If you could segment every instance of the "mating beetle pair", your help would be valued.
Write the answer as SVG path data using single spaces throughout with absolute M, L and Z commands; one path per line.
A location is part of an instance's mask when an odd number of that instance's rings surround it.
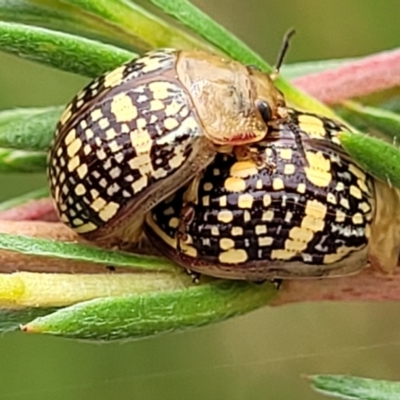
M 395 193 L 383 185 L 377 184 L 370 176 L 355 165 L 340 145 L 337 134 L 348 128 L 332 120 L 287 108 L 284 99 L 269 75 L 236 62 L 201 52 L 187 52 L 166 49 L 152 52 L 93 81 L 68 106 L 61 117 L 49 156 L 48 175 L 52 194 L 61 219 L 88 240 L 107 246 L 131 244 L 137 241 L 144 230 L 148 238 L 166 255 L 188 269 L 218 277 L 259 281 L 263 279 L 332 276 L 355 272 L 367 264 L 374 241 L 381 243 L 382 228 L 391 218 L 381 212 L 381 198 L 395 198 Z M 377 248 L 377 261 L 383 264 L 391 263 L 398 248 Z M 389 228 L 389 234 L 397 237 L 397 228 Z

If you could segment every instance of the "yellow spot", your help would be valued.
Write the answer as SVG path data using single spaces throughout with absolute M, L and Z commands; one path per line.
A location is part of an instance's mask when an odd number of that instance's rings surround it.
M 108 119 L 106 117 L 102 117 L 104 118 L 100 119 L 98 123 L 100 128 L 103 130 L 104 130 L 109 127 L 109 124 L 110 126 Z
M 210 196 L 206 195 L 208 196 L 203 196 L 202 199 L 202 205 L 206 207 L 208 207 L 210 204 Z
M 243 235 L 243 228 L 238 226 L 234 226 L 233 228 L 232 226 L 231 232 L 232 236 L 239 236 Z
M 218 221 L 225 223 L 228 223 L 232 221 L 233 219 L 233 213 L 229 210 L 223 210 L 219 212 L 217 217 Z
M 235 264 L 244 263 L 248 258 L 247 252 L 245 250 L 241 249 L 231 249 L 224 252 L 220 253 L 219 258 L 219 262 L 223 263 L 224 264 Z
M 366 184 L 366 181 L 362 180 L 358 179 L 360 180 L 357 180 L 357 184 L 360 189 L 365 193 L 369 193 L 369 190 Z
M 87 144 L 86 144 L 83 149 L 85 155 L 91 154 L 90 153 L 92 150 L 91 146 Z
M 344 186 L 343 182 L 338 182 L 336 186 L 336 191 L 340 191 L 344 190 L 345 187 Z
M 323 230 L 324 226 L 324 221 L 322 220 L 320 220 L 310 216 L 306 216 L 302 219 L 301 226 L 302 228 L 307 229 L 314 232 L 321 231 Z
M 135 129 L 137 130 L 132 131 L 130 135 L 131 143 L 137 154 L 135 158 L 131 160 L 130 164 L 131 168 L 138 168 L 140 163 L 142 166 L 142 163 L 137 160 L 139 155 L 145 154 L 149 156 L 152 145 L 152 139 L 150 135 L 147 130 L 139 129 Z M 146 159 L 146 163 L 150 162 Z
M 68 163 L 68 167 L 67 167 L 69 172 L 73 172 L 80 164 L 80 160 L 79 156 L 74 156 Z
M 166 118 L 164 122 L 164 126 L 167 130 L 171 131 L 178 127 L 179 126 L 179 122 L 175 118 L 169 117 L 170 118 Z
M 243 218 L 244 222 L 249 222 L 251 220 L 251 216 L 249 211 L 247 210 L 245 210 L 243 214 Z
M 85 194 L 86 193 L 86 189 L 83 184 L 79 183 L 75 188 L 74 190 L 76 194 L 76 195 L 81 196 Z
M 284 187 L 284 183 L 282 179 L 280 178 L 275 178 L 273 181 L 273 190 L 277 190 L 275 191 L 282 190 Z
M 76 135 L 76 131 L 75 129 L 71 129 L 66 136 L 64 141 L 67 146 L 75 139 Z
M 326 215 L 327 209 L 327 207 L 322 203 L 316 200 L 308 200 L 306 204 L 305 213 L 305 214 L 313 217 L 319 219 L 324 219 Z
M 72 225 L 76 227 L 83 224 L 84 223 L 82 219 L 78 218 L 74 218 L 72 221 Z
M 178 218 L 174 217 L 170 219 L 168 224 L 169 226 L 170 227 L 174 229 L 178 228 L 180 222 Z
M 358 204 L 358 208 L 364 213 L 365 213 L 369 212 L 371 208 L 369 204 L 366 202 L 362 202 Z
M 362 215 L 361 213 L 357 213 L 353 215 L 352 220 L 353 224 L 357 225 L 362 224 L 363 224 L 364 220 Z
M 265 225 L 256 225 L 255 230 L 256 235 L 262 235 L 267 233 L 267 226 Z
M 284 174 L 287 175 L 291 175 L 291 174 L 295 173 L 296 169 L 294 164 L 286 164 L 284 168 Z
M 91 195 L 93 199 L 95 199 L 99 196 L 99 192 L 95 189 L 91 189 L 90 192 Z
M 118 144 L 116 140 L 113 140 L 113 141 L 109 143 L 109 147 L 111 151 L 111 152 L 115 153 L 117 152 L 123 148 L 120 144 Z
M 105 88 L 112 87 L 119 85 L 122 82 L 123 78 L 123 72 L 125 71 L 126 67 L 124 66 L 120 66 L 106 75 L 103 84 Z
M 248 194 L 243 194 L 238 197 L 238 207 L 242 209 L 246 208 L 251 209 L 253 204 L 254 199 L 252 195 Z
M 307 243 L 311 241 L 314 236 L 313 232 L 309 230 L 300 228 L 301 227 L 294 227 L 289 231 L 289 236 L 292 240 L 300 242 Z
M 75 227 L 74 230 L 78 233 L 82 234 L 93 231 L 97 229 L 97 226 L 90 222 L 87 223 L 78 227 Z
M 137 107 L 132 103 L 132 99 L 125 93 L 123 92 L 116 95 L 113 99 L 110 106 L 111 111 L 115 117 L 115 121 L 119 123 L 128 122 L 133 120 L 137 118 L 138 114 Z
M 155 71 L 160 68 L 161 68 L 162 64 L 161 65 L 159 58 L 143 57 L 140 59 L 144 66 L 141 68 L 142 72 L 146 73 L 150 72 Z
M 103 209 L 106 204 L 106 202 L 103 198 L 99 197 L 94 201 L 92 202 L 90 206 L 94 211 L 98 213 L 101 209 Z
M 246 183 L 244 179 L 234 177 L 230 177 L 225 180 L 224 185 L 225 189 L 229 192 L 242 192 L 244 191 L 246 187 Z
M 264 194 L 263 197 L 263 205 L 264 207 L 268 207 L 271 204 L 272 200 L 271 196 L 268 194 Z
M 69 157 L 73 157 L 80 149 L 82 145 L 82 141 L 78 138 L 76 138 L 67 148 L 67 152 Z
M 333 193 L 329 192 L 327 195 L 327 202 L 331 203 L 332 204 L 337 204 L 337 200 L 335 195 Z
M 176 116 L 181 108 L 182 104 L 180 102 L 174 101 L 173 101 L 165 107 L 165 112 L 166 116 Z M 179 115 L 182 117 L 182 114 Z
M 90 113 L 90 115 L 93 121 L 96 121 L 103 117 L 103 113 L 102 113 L 101 109 L 98 108 L 94 110 Z
M 358 199 L 360 199 L 362 198 L 362 194 L 360 189 L 357 187 L 353 185 L 350 186 L 350 191 L 349 191 L 352 196 Z
M 92 129 L 88 128 L 87 128 L 84 133 L 85 133 L 85 134 L 88 140 L 89 139 L 90 139 L 94 137 L 94 133 Z
M 165 106 L 164 104 L 165 103 L 160 100 L 152 100 L 150 103 L 150 107 L 151 111 L 156 111 L 163 110 Z
M 307 243 L 289 239 L 288 238 L 285 242 L 285 249 L 288 251 L 292 252 L 299 253 L 303 251 L 307 248 Z
M 350 207 L 349 202 L 347 198 L 341 198 L 340 201 L 340 206 L 341 204 L 344 208 L 349 209 L 350 209 Z
M 290 252 L 284 249 L 276 249 L 271 252 L 271 259 L 276 260 L 286 260 L 290 259 L 294 256 L 293 252 Z
M 153 99 L 158 100 L 162 100 L 166 99 L 171 96 L 171 94 L 168 90 L 174 91 L 178 89 L 179 91 L 179 88 L 175 85 L 169 82 L 163 81 L 156 81 L 154 82 L 150 82 L 148 85 L 149 90 L 153 93 Z
M 370 225 L 366 225 L 365 228 L 365 237 L 368 239 L 370 237 L 371 231 Z
M 268 236 L 263 236 L 265 237 L 259 237 L 258 239 L 258 243 L 259 247 L 269 246 L 272 245 L 273 241 L 273 238 Z
M 224 195 L 220 197 L 219 200 L 219 206 L 222 208 L 227 206 L 227 197 L 228 196 Z
M 336 214 L 335 221 L 338 222 L 344 222 L 346 217 L 346 215 L 343 211 L 339 210 L 336 210 Z
M 188 245 L 187 243 L 183 242 L 182 241 L 181 246 L 182 252 L 186 253 L 184 254 L 190 257 L 195 258 L 197 257 L 197 250 L 193 247 Z
M 69 104 L 65 110 L 63 112 L 60 118 L 60 121 L 61 125 L 65 125 L 66 123 L 70 118 L 72 114 L 71 111 L 71 104 Z
M 274 212 L 271 210 L 267 210 L 269 211 L 264 211 L 262 215 L 262 221 L 272 221 L 274 217 Z
M 85 177 L 88 172 L 87 164 L 82 164 L 79 168 L 78 166 L 77 173 L 78 175 L 81 179 Z
M 255 188 L 259 190 L 261 190 L 263 187 L 263 183 L 262 179 L 258 179 L 256 182 Z
M 117 203 L 113 202 L 109 202 L 99 213 L 99 217 L 104 221 L 109 221 L 117 212 L 120 206 Z
M 316 186 L 321 187 L 327 187 L 331 181 L 332 177 L 330 170 L 331 169 L 330 160 L 324 157 L 324 155 L 320 152 L 315 153 L 311 151 L 306 151 L 306 156 L 309 166 L 304 168 L 306 175 L 307 179 L 311 182 Z
M 354 174 L 356 177 L 362 181 L 365 181 L 366 179 L 366 174 L 356 166 L 353 164 L 349 164 L 348 168 L 350 173 Z
M 213 187 L 213 184 L 210 182 L 206 182 L 205 184 L 204 182 L 203 189 L 206 191 L 211 191 Z
M 216 226 L 212 226 L 211 229 L 211 234 L 214 236 L 218 236 L 220 235 L 219 230 L 220 229 Z
M 235 244 L 233 240 L 228 238 L 222 238 L 219 243 L 222 250 L 228 250 L 234 248 Z
M 304 194 L 306 191 L 306 185 L 303 183 L 299 183 L 296 190 L 297 190 L 297 192 Z
M 258 174 L 258 171 L 255 163 L 251 161 L 239 161 L 232 165 L 232 166 L 230 170 L 230 174 L 232 177 L 241 178 L 246 178 L 250 176 Z
M 117 131 L 116 133 L 115 129 L 111 128 L 109 129 L 105 132 L 106 136 L 107 139 L 110 140 L 114 139 L 117 135 Z
M 293 156 L 293 153 L 291 148 L 284 148 L 280 150 L 280 157 L 283 159 L 287 160 L 291 160 Z
M 306 133 L 311 137 L 315 137 L 319 138 L 327 136 L 326 135 L 326 131 L 323 125 L 323 121 L 319 118 L 314 116 L 308 115 L 301 115 L 298 117 L 299 125 L 300 129 Z

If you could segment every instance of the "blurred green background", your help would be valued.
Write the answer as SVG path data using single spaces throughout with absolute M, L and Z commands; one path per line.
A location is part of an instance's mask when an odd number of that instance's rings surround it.
M 370 377 L 400 380 L 400 304 L 380 304 L 337 303 L 333 304 L 299 304 L 277 308 L 265 308 L 243 317 L 193 331 L 162 336 L 147 340 L 122 344 L 96 345 L 53 338 L 12 333 L 0 337 L 0 399 L 119 399 L 241 399 L 310 400 L 323 398 L 310 390 L 300 376 L 311 373 L 344 373 Z M 294 26 L 298 33 L 294 39 L 286 62 L 292 62 L 358 56 L 391 49 L 399 45 L 400 31 L 400 6 L 398 0 L 379 2 L 375 0 L 320 1 L 316 0 L 242 0 L 196 0 L 196 4 L 243 39 L 270 62 L 274 63 L 284 32 Z M 62 73 L 7 55 L 0 55 L 0 109 L 24 106 L 41 106 L 66 103 L 87 80 L 66 73 Z M 5 199 L 43 185 L 45 176 L 0 176 L 0 199 Z

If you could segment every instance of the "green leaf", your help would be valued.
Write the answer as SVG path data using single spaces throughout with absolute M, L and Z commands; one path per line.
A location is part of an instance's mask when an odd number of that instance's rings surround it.
M 365 378 L 337 375 L 315 375 L 307 377 L 311 382 L 313 389 L 329 396 L 346 399 L 363 400 L 398 400 L 400 397 L 400 383 L 391 381 L 377 380 Z
M 157 334 L 197 327 L 245 313 L 269 303 L 277 291 L 271 283 L 267 283 L 260 285 L 243 282 L 216 280 L 207 284 L 194 286 L 186 289 L 180 290 L 122 297 L 103 298 L 80 303 L 76 305 L 62 309 L 46 316 L 37 318 L 23 327 L 25 331 L 35 333 L 44 333 L 72 338 L 96 340 L 138 339 Z
M 0 147 L 36 151 L 47 151 L 53 138 L 57 123 L 64 106 L 60 107 L 32 108 L 27 108 L 8 110 L 0 111 Z
M 32 173 L 37 172 L 44 172 L 46 168 L 46 154 L 41 152 L 33 152 L 17 150 L 3 149 L 0 148 L 0 172 L 28 172 Z
M 256 65 L 264 70 L 268 72 L 272 72 L 272 68 L 256 53 L 252 50 L 242 41 L 188 1 L 184 0 L 149 0 L 166 13 L 171 15 L 182 23 L 217 47 L 232 58 L 246 64 Z
M 110 23 L 87 13 L 80 9 L 56 0 L 20 0 L 16 1 L 8 0 L 0 0 L 0 19 L 5 21 L 20 22 L 30 25 L 36 25 L 74 34 L 77 35 L 94 39 L 107 43 L 111 43 L 121 47 L 127 48 L 132 41 L 132 37 L 122 30 Z
M 137 57 L 137 55 L 116 47 L 91 40 L 68 34 L 37 27 L 0 21 L 0 50 L 17 55 L 20 57 L 39 62 L 59 69 L 78 74 L 91 77 L 95 77 L 129 60 Z
M 7 210 L 25 203 L 31 200 L 44 198 L 49 196 L 49 190 L 47 187 L 45 188 L 38 189 L 14 198 L 1 202 L 0 203 L 0 212 L 3 211 Z
M 61 242 L 24 236 L 6 234 L 0 233 L 0 249 L 7 250 L 29 255 L 36 256 L 51 257 L 78 261 L 89 262 L 110 266 L 134 268 L 158 271 L 166 271 L 172 268 L 177 268 L 175 264 L 165 259 L 153 256 L 140 255 L 119 251 L 115 251 L 77 243 Z
M 169 47 L 180 49 L 212 49 L 209 45 L 200 41 L 196 38 L 180 29 L 169 24 L 132 2 L 124 0 L 64 0 L 64 2 L 80 8 L 88 13 L 116 26 L 128 33 L 132 38 L 131 43 L 137 51 L 145 51 L 156 48 Z
M 362 129 L 373 128 L 386 135 L 395 141 L 400 140 L 400 115 L 390 111 L 362 105 L 358 103 L 350 101 L 341 103 L 345 110 L 344 113 L 344 117 L 352 123 Z
M 393 146 L 377 138 L 371 137 L 367 135 L 356 133 L 344 132 L 340 134 L 340 139 L 343 146 L 353 159 L 360 164 L 360 166 L 377 178 L 395 187 L 400 188 L 400 150 Z

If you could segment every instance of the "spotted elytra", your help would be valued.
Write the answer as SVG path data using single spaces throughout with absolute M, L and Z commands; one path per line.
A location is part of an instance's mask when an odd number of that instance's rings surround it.
M 371 261 L 386 270 L 393 270 L 398 262 L 400 243 L 399 196 L 397 191 L 382 182 L 376 180 L 356 165 L 340 145 L 338 134 L 348 128 L 330 119 L 289 109 L 290 119 L 272 130 L 264 142 L 252 146 L 254 151 L 264 154 L 269 165 L 258 165 L 251 160 L 239 160 L 233 155 L 218 154 L 215 161 L 206 168 L 198 184 L 195 203 L 184 206 L 185 192 L 194 188 L 184 187 L 156 206 L 146 217 L 145 231 L 152 244 L 180 265 L 195 272 L 222 278 L 261 281 L 267 279 L 283 279 L 342 276 L 359 271 Z M 298 151 L 296 133 L 300 139 L 304 151 Z
M 284 98 L 269 75 L 251 67 L 204 52 L 163 49 L 151 52 L 96 79 L 72 100 L 61 116 L 48 158 L 48 176 L 52 195 L 62 221 L 88 240 L 113 245 L 122 242 L 135 242 L 146 211 L 182 186 L 212 162 L 217 152 L 229 152 L 235 147 L 260 141 L 267 135 L 271 124 L 287 117 Z

